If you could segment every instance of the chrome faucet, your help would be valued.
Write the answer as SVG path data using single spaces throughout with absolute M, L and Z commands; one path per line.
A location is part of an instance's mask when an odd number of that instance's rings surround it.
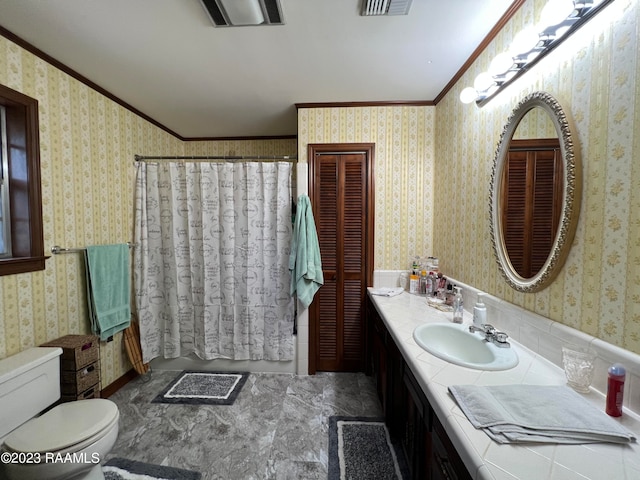
M 508 336 L 506 333 L 498 331 L 492 325 L 488 324 L 483 324 L 479 327 L 472 325 L 469 326 L 469 331 L 472 333 L 479 332 L 485 334 L 485 341 L 494 343 L 497 346 L 503 348 L 508 348 L 511 346 L 507 340 Z

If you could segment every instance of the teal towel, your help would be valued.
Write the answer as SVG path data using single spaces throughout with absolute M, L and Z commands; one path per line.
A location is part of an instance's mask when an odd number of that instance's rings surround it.
M 309 197 L 306 195 L 302 195 L 298 198 L 292 245 L 289 262 L 289 268 L 291 272 L 291 294 L 296 293 L 299 300 L 304 308 L 308 308 L 312 301 L 315 294 L 323 283 L 323 276 L 320 249 Z
M 86 264 L 87 294 L 88 305 L 93 333 L 100 336 L 102 342 L 118 332 L 127 328 L 130 324 L 131 311 L 130 302 L 130 285 L 129 246 L 125 244 L 93 246 L 87 247 L 85 257 Z

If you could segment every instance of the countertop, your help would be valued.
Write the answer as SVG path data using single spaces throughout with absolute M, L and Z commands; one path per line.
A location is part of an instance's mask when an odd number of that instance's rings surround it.
M 484 432 L 473 427 L 448 392 L 448 386 L 465 384 L 488 385 L 517 384 L 550 385 L 563 385 L 567 383 L 562 369 L 509 338 L 520 359 L 517 367 L 503 371 L 481 371 L 455 365 L 435 357 L 417 345 L 413 338 L 413 329 L 424 323 L 451 322 L 452 315 L 428 306 L 424 297 L 404 292 L 392 297 L 372 295 L 370 290 L 369 295 L 407 363 L 411 369 L 471 475 L 475 479 L 533 480 L 550 479 L 556 480 L 591 479 L 605 480 L 640 479 L 640 445 L 637 441 L 626 445 L 604 443 L 577 445 L 501 445 L 491 440 Z M 635 413 L 625 411 L 622 417 L 615 419 L 640 438 L 640 419 Z M 605 398 L 600 392 L 594 390 L 583 397 L 604 410 Z M 464 323 L 471 323 L 471 314 L 465 311 Z

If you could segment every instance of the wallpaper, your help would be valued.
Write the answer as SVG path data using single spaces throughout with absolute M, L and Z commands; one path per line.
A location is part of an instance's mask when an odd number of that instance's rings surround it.
M 637 33 L 640 25 L 640 7 L 637 0 L 616 0 L 535 66 L 483 107 L 462 104 L 458 99 L 461 89 L 472 84 L 475 76 L 487 68 L 491 58 L 505 49 L 517 31 L 537 20 L 546 1 L 532 0 L 524 5 L 436 108 L 434 253 L 439 256 L 442 269 L 452 276 L 500 298 L 634 352 L 640 353 L 640 158 L 640 47 Z M 546 91 L 558 99 L 567 114 L 573 119 L 583 171 L 583 193 L 578 228 L 567 262 L 556 280 L 547 288 L 535 294 L 523 294 L 511 289 L 502 278 L 495 261 L 489 235 L 489 183 L 495 151 L 503 127 L 513 107 L 525 96 L 534 91 Z
M 257 155 L 296 154 L 295 140 L 272 140 L 213 142 L 182 142 L 6 39 L 0 36 L 0 83 L 37 99 L 39 107 L 44 240 L 46 253 L 54 245 L 73 248 L 96 244 L 128 242 L 132 239 L 133 219 L 134 155 Z M 83 257 L 81 253 L 51 255 L 44 271 L 0 277 L 0 359 L 65 335 L 90 333 L 86 304 Z M 117 334 L 112 342 L 101 344 L 101 382 L 103 389 L 131 369 L 122 344 L 122 334 Z
M 414 256 L 438 255 L 443 272 L 498 297 L 632 351 L 640 354 L 640 157 L 640 47 L 637 33 L 640 29 L 640 0 L 617 0 L 483 108 L 460 103 L 458 95 L 507 46 L 518 30 L 537 20 L 545 0 L 531 0 L 522 7 L 437 107 L 400 106 L 299 109 L 298 142 L 291 140 L 182 142 L 0 36 L 0 82 L 39 100 L 45 249 L 57 244 L 66 247 L 130 241 L 132 235 L 133 155 L 265 155 L 294 154 L 297 147 L 300 161 L 307 162 L 307 143 L 375 142 L 375 269 L 405 269 Z M 539 89 L 556 97 L 573 120 L 583 168 L 583 196 L 576 238 L 564 268 L 552 285 L 535 294 L 521 294 L 509 288 L 497 269 L 489 236 L 489 181 L 496 147 L 506 119 L 521 98 Z M 88 333 L 81 255 L 67 254 L 50 257 L 43 272 L 0 277 L 0 359 L 68 333 Z M 102 388 L 108 385 L 130 369 L 119 334 L 113 342 L 101 344 Z
M 252 155 L 263 156 L 270 156 L 283 155 L 296 156 L 297 140 L 293 139 L 237 140 L 203 141 L 190 141 L 184 142 L 184 155 L 203 156 L 207 155 L 214 156 L 248 156 Z
M 374 235 L 375 239 L 374 269 L 408 269 L 415 256 L 426 257 L 433 254 L 434 147 L 435 106 L 386 106 L 382 107 L 343 107 L 298 109 L 298 155 L 301 162 L 306 162 L 308 143 L 375 143 L 374 176 L 374 204 L 375 212 Z
M 535 108 L 528 111 L 520 120 L 517 125 L 517 127 L 512 136 L 513 139 L 536 139 L 557 138 L 558 136 L 554 124 L 550 115 L 541 108 Z

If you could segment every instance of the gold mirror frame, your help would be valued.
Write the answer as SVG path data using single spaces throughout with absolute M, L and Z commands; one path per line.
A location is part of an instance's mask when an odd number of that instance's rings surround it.
M 575 233 L 579 214 L 582 184 L 579 157 L 572 134 L 572 125 L 558 101 L 552 96 L 544 92 L 534 92 L 525 97 L 514 109 L 503 130 L 494 159 L 490 188 L 490 231 L 493 248 L 500 271 L 508 284 L 513 288 L 522 292 L 537 292 L 548 286 L 560 271 L 569 252 Z M 538 273 L 529 279 L 519 275 L 511 264 L 504 241 L 501 220 L 501 183 L 511 140 L 516 129 L 523 117 L 532 109 L 537 107 L 543 109 L 551 118 L 560 142 L 560 147 L 563 166 L 563 183 L 562 208 L 559 225 L 551 251 L 545 263 Z

